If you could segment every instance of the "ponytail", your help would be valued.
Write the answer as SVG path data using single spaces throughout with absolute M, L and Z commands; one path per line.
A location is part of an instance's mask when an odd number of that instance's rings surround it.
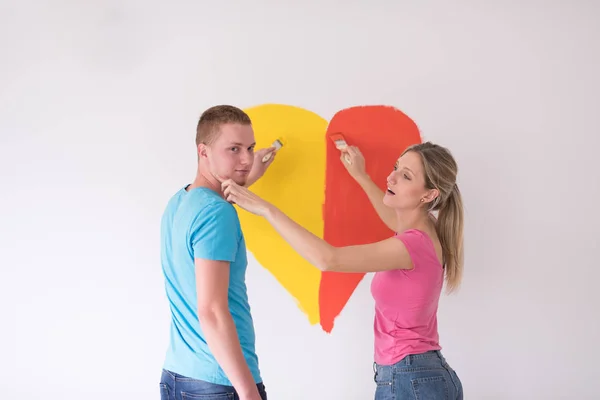
M 463 207 L 462 198 L 458 187 L 455 183 L 453 188 L 447 198 L 442 203 L 439 210 L 436 227 L 437 233 L 441 243 L 446 276 L 447 291 L 452 292 L 458 288 L 462 279 L 464 262 L 463 243 Z

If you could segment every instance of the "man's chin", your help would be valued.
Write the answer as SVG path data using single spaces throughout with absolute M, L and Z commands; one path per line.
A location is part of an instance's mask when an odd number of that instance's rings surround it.
M 248 174 L 242 175 L 236 173 L 234 173 L 230 175 L 224 175 L 220 176 L 220 179 L 224 181 L 225 180 L 231 179 L 232 180 L 237 184 L 241 186 L 245 186 L 247 182 L 248 178 Z M 215 179 L 217 178 L 215 175 Z
M 245 186 L 247 182 L 247 178 L 245 177 L 232 177 L 231 179 L 237 184 L 241 186 Z

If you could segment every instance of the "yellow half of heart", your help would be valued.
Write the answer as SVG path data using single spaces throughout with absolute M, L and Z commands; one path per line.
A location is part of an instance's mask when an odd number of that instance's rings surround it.
M 251 117 L 258 148 L 269 147 L 274 140 L 282 138 L 285 146 L 276 154 L 274 162 L 264 176 L 253 185 L 251 190 L 266 200 L 274 204 L 290 217 L 314 234 L 322 238 L 324 229 L 323 214 L 326 154 L 324 143 L 328 122 L 317 114 L 298 107 L 274 104 L 266 104 L 243 110 Z M 308 317 L 310 324 L 319 323 L 319 288 L 321 277 L 321 272 L 298 255 L 265 220 L 238 208 L 238 212 L 248 249 L 262 266 L 267 269 L 292 296 L 296 301 L 298 306 Z

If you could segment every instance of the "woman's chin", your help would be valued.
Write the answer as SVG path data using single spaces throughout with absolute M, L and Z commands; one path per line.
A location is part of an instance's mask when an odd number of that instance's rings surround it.
M 393 205 L 393 198 L 394 196 L 388 193 L 386 193 L 383 198 L 383 204 L 389 207 L 392 207 Z

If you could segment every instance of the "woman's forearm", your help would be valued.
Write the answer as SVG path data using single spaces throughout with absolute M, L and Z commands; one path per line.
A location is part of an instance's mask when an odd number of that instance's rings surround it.
M 395 232 L 397 228 L 397 219 L 395 211 L 391 208 L 386 206 L 383 202 L 383 198 L 385 194 L 371 179 L 368 175 L 364 175 L 356 180 L 366 194 L 378 215 L 388 228 Z
M 290 244 L 295 251 L 304 258 L 319 269 L 323 271 L 327 270 L 334 260 L 335 252 L 335 248 L 291 219 L 275 206 L 271 205 L 268 210 L 265 216 L 267 220 L 282 237 L 286 241 Z

